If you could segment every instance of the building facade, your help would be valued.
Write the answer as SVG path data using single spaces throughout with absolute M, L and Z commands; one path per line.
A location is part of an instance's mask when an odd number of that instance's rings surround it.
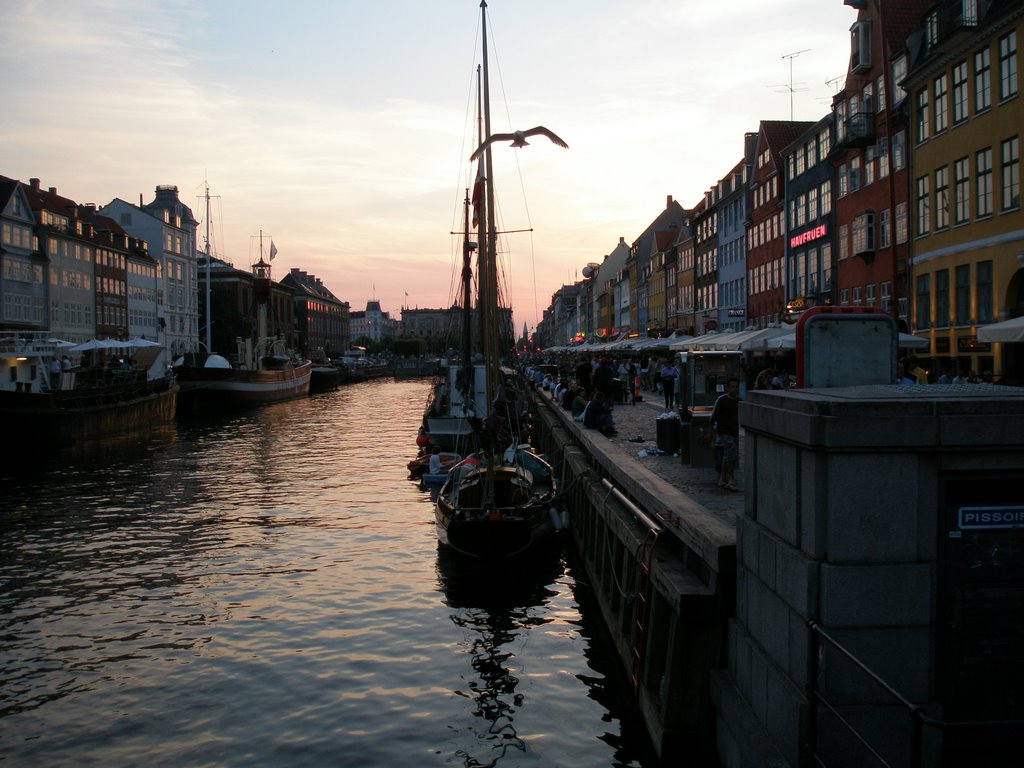
M 116 198 L 100 209 L 100 213 L 111 218 L 129 234 L 147 241 L 150 255 L 157 263 L 159 270 L 158 322 L 162 336 L 160 340 L 173 358 L 187 352 L 199 352 L 199 302 L 196 231 L 198 224 L 189 208 L 180 201 L 178 187 L 173 185 L 158 185 L 152 202 L 136 206 Z
M 339 356 L 351 346 L 348 303 L 340 300 L 317 277 L 293 267 L 281 280 L 281 284 L 293 291 L 295 326 L 298 337 L 298 349 L 311 359 L 324 360 Z
M 978 343 L 977 326 L 1024 315 L 1024 214 L 1021 209 L 1020 142 L 1024 127 L 1024 113 L 1019 84 L 1021 65 L 1020 42 L 1024 33 L 1024 3 L 998 2 L 968 4 L 947 1 L 930 9 L 922 24 L 917 62 L 906 81 L 914 133 L 910 163 L 914 204 L 911 271 L 913 291 L 912 332 L 929 339 L 934 368 L 963 373 L 990 374 L 1024 380 L 1024 360 L 1014 345 Z

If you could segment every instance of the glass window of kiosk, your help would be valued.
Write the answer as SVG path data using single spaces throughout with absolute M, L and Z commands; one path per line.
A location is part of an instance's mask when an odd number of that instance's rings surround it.
M 742 353 L 738 352 L 723 351 L 709 352 L 689 352 L 686 359 L 687 405 L 690 410 L 712 408 L 719 396 L 725 393 L 728 380 L 732 378 L 740 379 Z

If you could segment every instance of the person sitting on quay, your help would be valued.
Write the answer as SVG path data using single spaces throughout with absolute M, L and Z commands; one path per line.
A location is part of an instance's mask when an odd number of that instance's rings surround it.
M 583 421 L 584 427 L 590 429 L 596 429 L 606 436 L 611 437 L 617 434 L 614 426 L 610 403 L 601 390 L 597 390 L 585 409 Z
M 573 397 L 570 408 L 574 420 L 579 421 L 583 421 L 583 415 L 587 407 L 588 402 L 585 396 L 585 391 L 578 387 L 573 390 Z

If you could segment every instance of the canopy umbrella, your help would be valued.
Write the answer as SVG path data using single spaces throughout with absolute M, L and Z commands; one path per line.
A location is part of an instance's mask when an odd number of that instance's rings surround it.
M 105 340 L 91 339 L 91 340 L 73 346 L 67 349 L 73 352 L 81 352 L 104 349 L 115 349 L 123 346 L 125 342 L 119 342 L 115 340 L 103 339 Z
M 987 342 L 1016 343 L 1024 342 L 1024 315 L 1001 322 L 979 327 L 977 334 L 978 341 Z
M 745 338 L 736 340 L 740 351 L 752 351 L 766 348 L 768 342 L 772 339 L 794 333 L 794 328 L 775 325 L 758 329 Z
M 795 330 L 790 330 L 783 334 L 775 336 L 766 340 L 763 348 L 771 350 L 796 349 L 796 337 Z M 926 339 L 909 334 L 901 333 L 899 335 L 898 346 L 903 349 L 909 349 L 926 347 L 930 342 Z
M 141 338 L 137 338 L 124 343 L 123 346 L 134 348 L 158 347 L 162 346 L 160 343 Z

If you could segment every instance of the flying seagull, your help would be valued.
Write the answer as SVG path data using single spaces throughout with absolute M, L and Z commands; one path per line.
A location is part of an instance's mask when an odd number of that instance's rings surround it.
M 568 144 L 554 133 L 543 126 L 538 126 L 525 131 L 519 130 L 509 133 L 503 133 L 493 134 L 482 143 L 471 156 L 470 161 L 476 160 L 491 143 L 499 141 L 511 141 L 511 147 L 521 147 L 529 145 L 525 137 L 537 135 L 547 136 L 554 144 L 568 149 Z

